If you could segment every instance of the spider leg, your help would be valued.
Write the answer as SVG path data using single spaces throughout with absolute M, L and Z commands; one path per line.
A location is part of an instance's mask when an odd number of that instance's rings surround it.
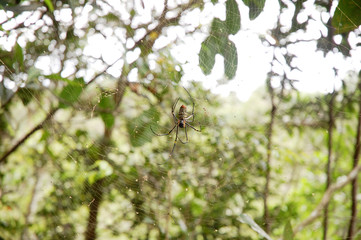
M 178 119 L 175 115 L 174 113 L 175 109 L 176 106 L 179 100 L 179 98 L 177 98 L 177 99 L 173 105 L 172 108 L 172 115 L 175 122 L 179 120 Z
M 187 120 L 193 117 L 192 121 L 186 121 L 192 123 L 194 120 L 194 115 L 192 112 L 192 114 L 185 118 L 185 120 Z
M 173 147 L 171 153 L 170 154 L 170 158 L 172 156 L 177 142 L 178 138 L 178 128 L 179 130 L 178 125 L 176 125 L 177 129 L 176 127 L 176 135 Z
M 186 127 L 185 127 L 186 141 L 184 142 L 179 138 L 178 138 L 181 143 L 184 144 L 188 143 L 189 142 L 188 139 Z
M 193 117 L 192 119 L 192 123 L 194 121 L 194 107 L 195 105 L 193 101 L 191 102 L 193 102 L 192 113 L 193 114 L 189 115 Z
M 186 122 L 186 125 L 190 127 L 194 130 L 200 132 L 202 131 L 200 130 L 199 130 L 194 127 Z
M 172 113 L 174 113 L 175 108 L 179 100 L 179 98 L 177 98 L 177 99 L 174 103 L 172 107 Z
M 185 87 L 183 87 L 189 96 L 192 102 L 192 114 L 188 117 L 192 116 L 193 118 L 191 122 L 195 121 L 194 120 L 194 108 L 195 104 L 192 97 L 188 91 Z
M 175 128 L 177 125 L 174 125 L 174 126 L 168 133 L 164 134 L 159 134 L 155 133 L 151 126 L 150 127 L 150 128 L 154 135 L 155 134 L 157 136 L 166 136 L 170 134 Z M 177 130 L 178 132 L 178 127 Z

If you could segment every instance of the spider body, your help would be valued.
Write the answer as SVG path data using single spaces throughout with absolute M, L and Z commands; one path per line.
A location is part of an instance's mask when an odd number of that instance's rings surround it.
M 181 128 L 185 128 L 188 114 L 187 115 L 186 108 L 187 110 L 186 106 L 182 105 L 179 110 L 178 115 L 178 126 Z
M 172 156 L 174 150 L 178 139 L 179 139 L 180 142 L 184 144 L 188 143 L 187 128 L 187 126 L 191 128 L 196 131 L 200 132 L 202 130 L 199 130 L 194 127 L 190 124 L 188 123 L 192 123 L 194 120 L 194 105 L 195 105 L 188 91 L 184 88 L 187 92 L 191 99 L 193 104 L 192 112 L 189 116 L 187 112 L 187 108 L 185 105 L 181 105 L 178 112 L 177 117 L 174 112 L 177 104 L 179 100 L 179 98 L 176 100 L 172 107 L 172 113 L 174 124 L 172 128 L 168 133 L 164 134 L 158 134 L 154 132 L 152 128 L 151 129 L 152 132 L 157 136 L 166 136 L 171 134 L 174 129 L 176 129 L 176 135 L 174 143 L 170 156 Z M 179 128 L 184 128 L 185 132 L 186 140 L 184 143 L 178 136 Z M 191 122 L 189 119 L 192 118 Z

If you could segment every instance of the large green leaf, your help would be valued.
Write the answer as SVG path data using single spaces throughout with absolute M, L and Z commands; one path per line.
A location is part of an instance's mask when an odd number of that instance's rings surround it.
M 241 20 L 239 8 L 237 2 L 234 0 L 228 0 L 226 3 L 226 27 L 228 34 L 235 34 L 240 30 L 241 24 Z
M 222 54 L 224 57 L 224 61 L 225 73 L 228 78 L 228 79 L 232 79 L 235 76 L 237 68 L 238 62 L 238 56 L 236 47 L 234 43 L 230 41 L 227 41 L 227 42 L 222 49 Z
M 209 75 L 214 66 L 215 62 L 215 55 L 218 53 L 224 56 L 225 64 L 225 72 L 226 76 L 230 79 L 234 77 L 237 68 L 238 60 L 237 50 L 234 43 L 230 42 L 228 38 L 229 34 L 236 34 L 240 29 L 240 13 L 238 5 L 235 0 L 228 0 L 226 3 L 226 21 L 222 21 L 216 17 L 212 23 L 210 35 L 202 44 L 201 49 L 199 55 L 199 64 L 204 74 Z
M 154 135 L 150 129 L 151 125 L 157 124 L 159 120 L 160 115 L 156 108 L 155 107 L 151 107 L 150 109 L 145 111 L 141 114 L 135 118 L 128 121 L 127 124 L 127 129 L 131 144 L 135 147 L 139 147 L 150 141 Z
M 292 227 L 289 221 L 287 221 L 285 227 L 284 226 L 283 236 L 283 240 L 293 240 L 293 232 Z
M 332 19 L 332 24 L 335 29 L 335 33 L 338 34 L 351 31 L 359 27 L 361 23 L 361 4 L 360 0 L 340 0 L 336 9 L 334 15 Z
M 241 222 L 247 224 L 256 232 L 261 236 L 267 239 L 268 240 L 272 240 L 272 239 L 259 225 L 255 222 L 254 221 L 249 215 L 245 214 L 240 214 L 239 218 L 237 219 Z
M 215 39 L 214 38 L 215 43 L 221 43 L 223 38 L 228 38 L 228 31 L 227 27 L 226 22 L 219 19 L 220 18 L 215 18 L 212 23 L 211 28 L 210 36 L 214 37 Z M 220 48 L 220 46 L 217 47 Z
M 207 75 L 211 73 L 212 68 L 214 67 L 215 61 L 215 55 L 218 53 L 220 45 L 218 43 L 217 45 L 217 40 L 214 36 L 210 35 L 202 44 L 201 49 L 199 55 L 199 63 L 201 70 L 202 68 L 203 73 Z
M 265 3 L 265 0 L 243 0 L 244 4 L 249 7 L 249 17 L 252 21 L 253 20 L 258 17 L 261 12 L 263 11 Z

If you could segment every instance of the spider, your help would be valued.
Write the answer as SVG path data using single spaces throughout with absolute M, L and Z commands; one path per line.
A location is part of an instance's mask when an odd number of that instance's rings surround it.
M 192 112 L 189 116 L 187 112 L 187 108 L 185 105 L 181 105 L 177 117 L 174 112 L 177 104 L 179 100 L 179 98 L 175 101 L 172 107 L 172 113 L 174 124 L 174 125 L 171 130 L 167 133 L 163 134 L 156 134 L 150 126 L 152 132 L 157 136 L 166 136 L 170 135 L 173 131 L 175 128 L 176 130 L 176 135 L 174 143 L 170 156 L 172 156 L 173 153 L 178 139 L 183 144 L 184 144 L 188 143 L 187 128 L 187 126 L 198 132 L 202 132 L 194 127 L 190 124 L 188 123 L 192 123 L 194 120 L 194 108 L 195 104 L 193 101 L 191 96 L 188 91 L 184 88 L 188 94 L 193 104 L 192 111 Z M 180 128 L 184 128 L 185 130 L 186 141 L 184 143 L 178 136 L 179 127 Z M 188 121 L 191 117 L 193 121 Z

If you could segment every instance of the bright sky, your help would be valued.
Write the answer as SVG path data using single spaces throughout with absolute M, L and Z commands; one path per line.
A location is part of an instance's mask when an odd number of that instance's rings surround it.
M 241 13 L 241 30 L 234 36 L 229 37 L 235 43 L 238 50 L 238 68 L 235 78 L 230 81 L 224 81 L 223 56 L 216 56 L 216 63 L 210 75 L 205 76 L 199 67 L 198 56 L 202 41 L 207 37 L 208 29 L 214 16 L 225 20 L 225 9 L 224 2 L 216 4 L 206 3 L 202 12 L 197 8 L 182 19 L 182 23 L 189 29 L 196 28 L 201 24 L 203 32 L 196 32 L 191 36 L 186 34 L 185 28 L 179 26 L 168 29 L 166 33 L 157 40 L 154 46 L 155 51 L 171 43 L 171 54 L 180 62 L 184 72 L 182 81 L 201 81 L 205 87 L 210 89 L 214 92 L 225 96 L 234 91 L 240 100 L 247 100 L 253 91 L 265 83 L 266 75 L 272 67 L 270 63 L 273 55 L 272 49 L 263 45 L 259 38 L 260 34 L 271 42 L 275 40 L 269 35 L 268 29 L 272 28 L 276 21 L 279 10 L 278 2 L 268 0 L 262 13 L 253 21 L 248 20 L 248 8 L 244 6 L 242 1 L 238 1 Z M 341 53 L 328 54 L 325 58 L 321 52 L 316 52 L 316 42 L 311 40 L 289 46 L 287 49 L 276 50 L 275 55 L 281 64 L 273 66 L 273 71 L 281 73 L 285 71 L 290 78 L 299 80 L 296 86 L 302 91 L 311 92 L 327 92 L 332 91 L 333 87 L 340 87 L 340 80 L 346 76 L 349 70 L 361 70 L 361 53 L 360 48 L 356 51 L 351 52 L 352 58 L 345 60 Z M 119 38 L 124 38 L 124 34 L 121 30 L 103 25 L 102 29 L 103 35 L 94 32 L 89 38 L 82 54 L 96 59 L 88 64 L 88 69 L 78 74 L 88 79 L 95 73 L 103 70 L 104 66 L 97 58 L 102 57 L 107 64 L 111 64 L 119 58 L 125 50 L 124 42 L 127 48 L 133 46 L 135 41 L 119 42 Z M 313 1 L 308 1 L 306 11 L 298 17 L 298 21 L 305 21 L 308 15 L 312 16 L 307 32 L 294 35 L 290 38 L 301 38 L 306 40 L 315 39 L 327 34 L 327 28 L 321 23 L 328 20 L 327 14 L 321 15 L 315 9 Z M 43 70 L 46 75 L 60 70 L 60 63 L 58 58 L 60 49 L 53 49 L 50 55 L 44 55 L 35 63 L 35 67 Z M 163 0 L 149 2 L 144 0 L 144 7 L 136 4 L 136 9 L 142 16 L 134 19 L 132 23 L 136 25 L 149 22 L 151 18 L 150 14 L 152 9 L 159 13 L 163 10 Z M 77 17 L 75 23 L 76 28 L 80 29 L 87 25 L 88 18 L 92 18 L 93 6 L 89 5 L 79 12 L 76 8 Z M 109 0 L 109 5 L 102 6 L 103 14 L 111 10 L 110 5 L 122 14 L 123 21 L 129 20 L 129 15 L 120 4 L 120 1 Z M 297 56 L 291 64 L 298 67 L 302 72 L 288 70 L 284 54 L 287 50 Z M 72 18 L 70 9 L 63 9 L 55 14 L 56 19 L 63 22 L 70 22 Z M 289 10 L 282 14 L 281 22 L 287 27 L 291 21 L 294 9 L 291 3 Z M 69 61 L 65 63 L 62 75 L 66 77 L 74 73 L 76 63 Z M 124 60 L 120 60 L 107 71 L 115 77 L 120 75 Z M 125 61 L 130 62 L 136 60 L 140 53 L 140 49 L 127 54 Z M 350 44 L 353 48 L 360 41 L 355 34 L 351 34 Z M 5 42 L 0 39 L 0 45 L 11 49 L 14 43 L 11 39 Z M 137 81 L 137 71 L 132 71 L 128 77 L 130 81 Z M 150 67 L 155 65 L 154 56 L 150 55 Z M 137 32 L 136 38 L 142 37 L 146 30 Z M 3 29 L 11 28 L 14 23 L 9 22 Z M 339 69 L 339 76 L 335 76 L 333 67 Z M 20 37 L 19 44 L 24 46 L 26 41 Z M 29 14 L 24 13 L 20 17 L 27 18 Z M 32 19 L 28 19 L 25 23 L 30 24 Z M 27 38 L 31 39 L 35 37 L 30 34 Z M 174 1 L 169 0 L 169 4 L 174 5 Z M 78 35 L 86 34 L 79 30 Z M 335 42 L 341 39 L 335 37 Z M 172 44 L 178 39 L 177 44 Z M 5 12 L 1 10 L 0 15 Z

